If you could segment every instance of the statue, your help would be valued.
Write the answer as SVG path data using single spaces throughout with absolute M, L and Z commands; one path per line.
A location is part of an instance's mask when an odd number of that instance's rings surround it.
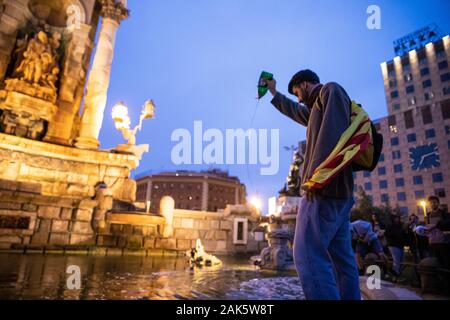
M 205 252 L 205 251 L 200 239 L 196 239 L 196 247 L 186 252 L 186 254 L 189 258 L 189 260 L 191 267 L 197 266 L 199 267 L 206 266 L 210 267 L 211 266 L 216 266 L 221 265 L 222 262 L 216 257 Z
M 289 174 L 287 178 L 287 182 L 284 186 L 279 192 L 280 195 L 291 196 L 300 196 L 300 190 L 301 184 L 300 173 L 301 167 L 304 162 L 304 159 L 300 152 L 300 148 L 297 148 L 293 155 L 293 160 L 290 166 Z
M 58 66 L 57 50 L 60 46 L 61 34 L 57 32 L 52 33 L 50 37 L 48 33 L 40 31 L 29 40 L 27 35 L 24 39 L 18 41 L 15 52 L 18 58 L 11 78 L 6 80 L 6 90 L 19 92 L 55 103 L 57 94 L 56 84 L 60 70 Z
M 25 81 L 31 84 L 51 88 L 56 92 L 55 84 L 59 70 L 56 59 L 56 50 L 59 46 L 59 41 L 62 36 L 58 33 L 54 33 L 50 41 L 46 32 L 40 31 L 35 37 L 28 42 L 25 52 L 23 54 L 23 59 L 17 68 L 14 73 L 23 81 Z

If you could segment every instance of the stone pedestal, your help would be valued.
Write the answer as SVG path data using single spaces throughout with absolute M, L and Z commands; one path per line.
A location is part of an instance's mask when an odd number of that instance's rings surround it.
M 136 183 L 130 179 L 130 171 L 138 166 L 138 160 L 134 155 L 116 154 L 107 152 L 84 150 L 37 141 L 0 133 L 0 218 L 2 222 L 0 230 L 0 248 L 8 248 L 12 245 L 53 246 L 90 245 L 95 244 L 95 234 L 104 224 L 106 212 L 111 208 L 112 199 L 135 202 Z M 97 189 L 100 184 L 108 191 L 101 192 Z

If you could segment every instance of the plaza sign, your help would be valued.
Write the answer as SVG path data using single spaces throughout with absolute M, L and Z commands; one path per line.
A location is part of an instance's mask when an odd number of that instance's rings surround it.
M 407 53 L 412 50 L 417 49 L 424 47 L 427 43 L 436 41 L 441 38 L 439 30 L 436 24 L 432 24 L 427 26 L 396 40 L 393 42 L 394 46 L 395 53 L 397 56 L 401 56 Z

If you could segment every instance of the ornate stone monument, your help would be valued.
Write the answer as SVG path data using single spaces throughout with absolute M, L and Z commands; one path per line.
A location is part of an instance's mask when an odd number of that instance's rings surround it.
M 107 233 L 105 220 L 114 200 L 134 203 L 137 184 L 130 178 L 130 172 L 138 166 L 140 157 L 133 152 L 109 151 L 98 150 L 98 136 L 102 125 L 107 96 L 116 33 L 121 21 L 129 15 L 125 0 L 2 0 L 0 4 L 0 248 L 26 248 L 30 250 L 45 247 L 91 245 L 96 243 L 98 232 Z M 93 44 L 99 28 L 97 46 Z M 91 67 L 90 60 L 95 49 L 95 54 Z
M 263 249 L 256 264 L 265 269 L 273 269 L 277 270 L 294 269 L 294 265 L 292 248 L 295 231 L 295 224 L 301 201 L 300 192 L 300 185 L 301 167 L 304 161 L 301 152 L 300 144 L 299 148 L 294 151 L 293 158 L 287 179 L 287 183 L 279 193 L 276 205 L 277 210 L 275 214 L 262 220 L 269 223 L 269 231 L 267 235 L 269 242 L 269 246 Z

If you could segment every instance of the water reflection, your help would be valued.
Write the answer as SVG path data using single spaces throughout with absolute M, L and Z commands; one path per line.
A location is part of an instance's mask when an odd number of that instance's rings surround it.
M 136 256 L 118 257 L 102 257 L 79 255 L 37 255 L 0 254 L 0 299 L 299 299 L 303 297 L 300 284 L 293 273 L 277 273 L 273 271 L 261 271 L 254 268 L 246 259 L 224 258 L 222 267 L 217 267 L 191 270 L 186 258 L 164 257 L 140 257 Z M 82 275 L 81 290 L 69 290 L 66 286 L 67 275 L 65 271 L 69 265 L 76 265 L 80 267 Z

